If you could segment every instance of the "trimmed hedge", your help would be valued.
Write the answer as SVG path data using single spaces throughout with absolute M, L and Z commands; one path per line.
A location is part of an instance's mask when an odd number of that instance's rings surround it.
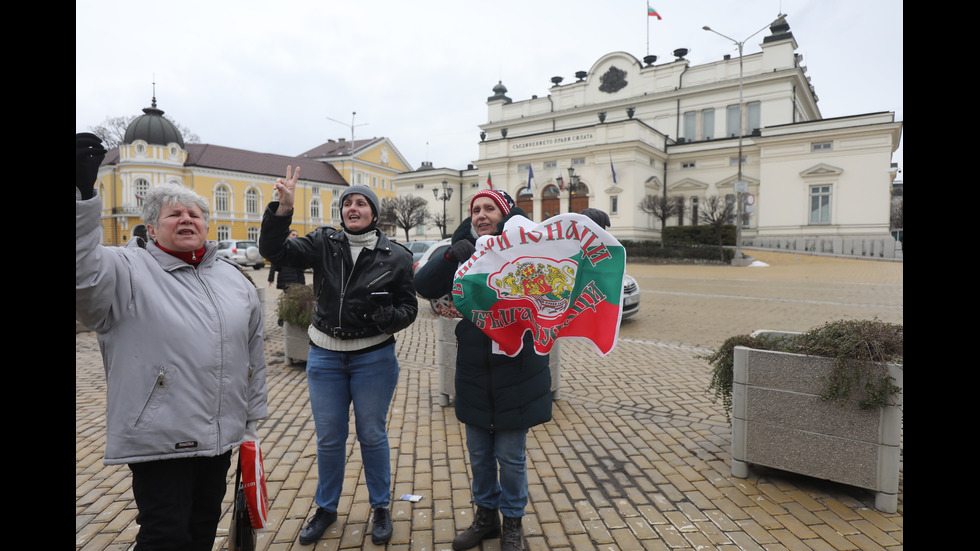
M 734 255 L 734 250 L 727 248 L 720 250 L 717 245 L 704 245 L 667 243 L 662 247 L 658 241 L 631 241 L 627 240 L 619 242 L 625 247 L 628 262 L 635 262 L 696 263 L 730 263 Z
M 706 225 L 698 225 L 694 226 L 669 226 L 664 229 L 664 241 L 669 244 L 673 243 L 688 244 L 718 245 L 718 238 L 715 227 Z M 736 227 L 733 225 L 726 225 L 721 227 L 722 235 L 722 244 L 725 246 L 735 246 L 736 242 Z

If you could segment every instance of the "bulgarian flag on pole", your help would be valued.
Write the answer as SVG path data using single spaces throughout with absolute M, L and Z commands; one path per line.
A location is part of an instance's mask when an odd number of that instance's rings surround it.
M 567 212 L 537 224 L 522 216 L 513 216 L 499 236 L 482 236 L 476 243 L 476 252 L 456 270 L 451 295 L 456 309 L 493 339 L 495 351 L 514 357 L 521 351 L 523 334 L 528 331 L 533 334 L 535 353 L 546 355 L 559 337 L 584 338 L 592 342 L 598 354 L 605 356 L 615 347 L 621 320 L 626 251 L 614 237 L 586 216 Z
M 653 16 L 657 17 L 658 20 L 662 20 L 662 18 L 658 12 L 649 5 L 649 3 L 648 2 L 647 11 L 648 16 Z
M 493 189 L 491 175 L 488 171 L 487 185 L 489 189 Z

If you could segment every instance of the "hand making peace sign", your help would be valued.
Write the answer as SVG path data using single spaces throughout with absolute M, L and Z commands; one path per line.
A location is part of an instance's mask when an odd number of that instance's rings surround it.
M 300 168 L 296 166 L 295 173 L 292 169 L 291 165 L 287 165 L 286 179 L 280 178 L 276 180 L 275 188 L 279 195 L 279 207 L 277 211 L 277 215 L 284 215 L 289 214 L 293 207 L 294 203 L 294 194 L 295 188 L 300 172 Z

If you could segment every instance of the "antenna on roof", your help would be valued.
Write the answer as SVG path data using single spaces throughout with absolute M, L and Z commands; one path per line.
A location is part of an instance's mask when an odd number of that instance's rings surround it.
M 369 123 L 354 124 L 354 119 L 356 115 L 356 111 L 352 113 L 351 123 L 348 126 L 347 124 L 329 117 L 326 117 L 327 119 L 340 124 L 347 126 L 351 129 L 351 140 L 349 150 L 352 154 L 354 146 L 354 128 L 357 126 L 363 126 Z

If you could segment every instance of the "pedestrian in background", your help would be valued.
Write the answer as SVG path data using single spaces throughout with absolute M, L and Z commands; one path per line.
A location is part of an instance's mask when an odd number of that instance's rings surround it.
M 549 356 L 535 353 L 531 332 L 525 333 L 522 351 L 515 358 L 493 352 L 492 340 L 469 319 L 459 320 L 455 333 L 458 345 L 455 378 L 455 407 L 457 419 L 465 424 L 466 440 L 473 477 L 471 488 L 476 510 L 472 524 L 455 538 L 452 544 L 454 550 L 459 551 L 476 547 L 483 539 L 501 537 L 501 551 L 523 550 L 522 519 L 528 499 L 526 440 L 529 429 L 552 419 L 552 400 Z M 508 219 L 517 215 L 526 216 L 507 193 L 500 190 L 487 189 L 477 192 L 471 201 L 471 215 L 454 231 L 451 247 L 443 257 L 434 257 L 415 274 L 418 293 L 424 298 L 437 299 L 450 293 L 455 272 L 460 264 L 467 261 L 475 251 L 476 238 L 486 235 L 499 235 Z M 459 316 L 451 306 L 443 315 Z
M 100 244 L 103 205 L 94 188 L 99 166 L 106 152 L 96 135 L 76 133 L 76 319 L 97 332 L 107 380 L 105 464 L 128 464 L 132 474 L 132 489 L 137 511 L 136 551 L 180 550 L 211 551 L 225 495 L 232 451 L 248 437 L 254 439 L 257 423 L 267 415 L 266 369 L 263 336 L 263 315 L 255 288 L 237 266 L 217 256 L 217 243 L 208 239 L 208 201 L 184 186 L 169 183 L 152 187 L 144 198 L 142 216 L 150 239 L 143 249 L 135 238 L 125 247 L 106 247 Z
M 322 227 L 302 237 L 288 238 L 294 203 L 294 193 L 300 170 L 287 167 L 286 177 L 275 182 L 280 201 L 270 203 L 263 217 L 259 252 L 273 264 L 298 269 L 312 268 L 315 302 L 313 320 L 308 332 L 311 344 L 306 368 L 311 405 L 317 434 L 318 479 L 315 499 L 316 511 L 300 532 L 300 544 L 315 543 L 335 520 L 344 480 L 350 408 L 353 403 L 356 433 L 361 450 L 370 505 L 373 511 L 372 542 L 377 545 L 387 543 L 393 534 L 390 515 L 391 481 L 390 451 L 386 424 L 388 409 L 397 384 L 399 367 L 395 352 L 395 333 L 408 327 L 417 317 L 418 303 L 413 282 L 413 257 L 406 247 L 391 241 L 377 226 L 379 207 L 377 196 L 366 186 L 351 186 L 340 195 L 342 229 Z
M 275 282 L 277 289 L 284 290 L 288 285 L 295 284 L 305 285 L 305 274 L 304 270 L 281 266 L 275 264 L 271 264 L 268 279 L 269 287 Z M 298 237 L 298 231 L 294 229 L 288 233 L 288 238 L 291 239 Z M 275 275 L 278 273 L 278 281 Z

